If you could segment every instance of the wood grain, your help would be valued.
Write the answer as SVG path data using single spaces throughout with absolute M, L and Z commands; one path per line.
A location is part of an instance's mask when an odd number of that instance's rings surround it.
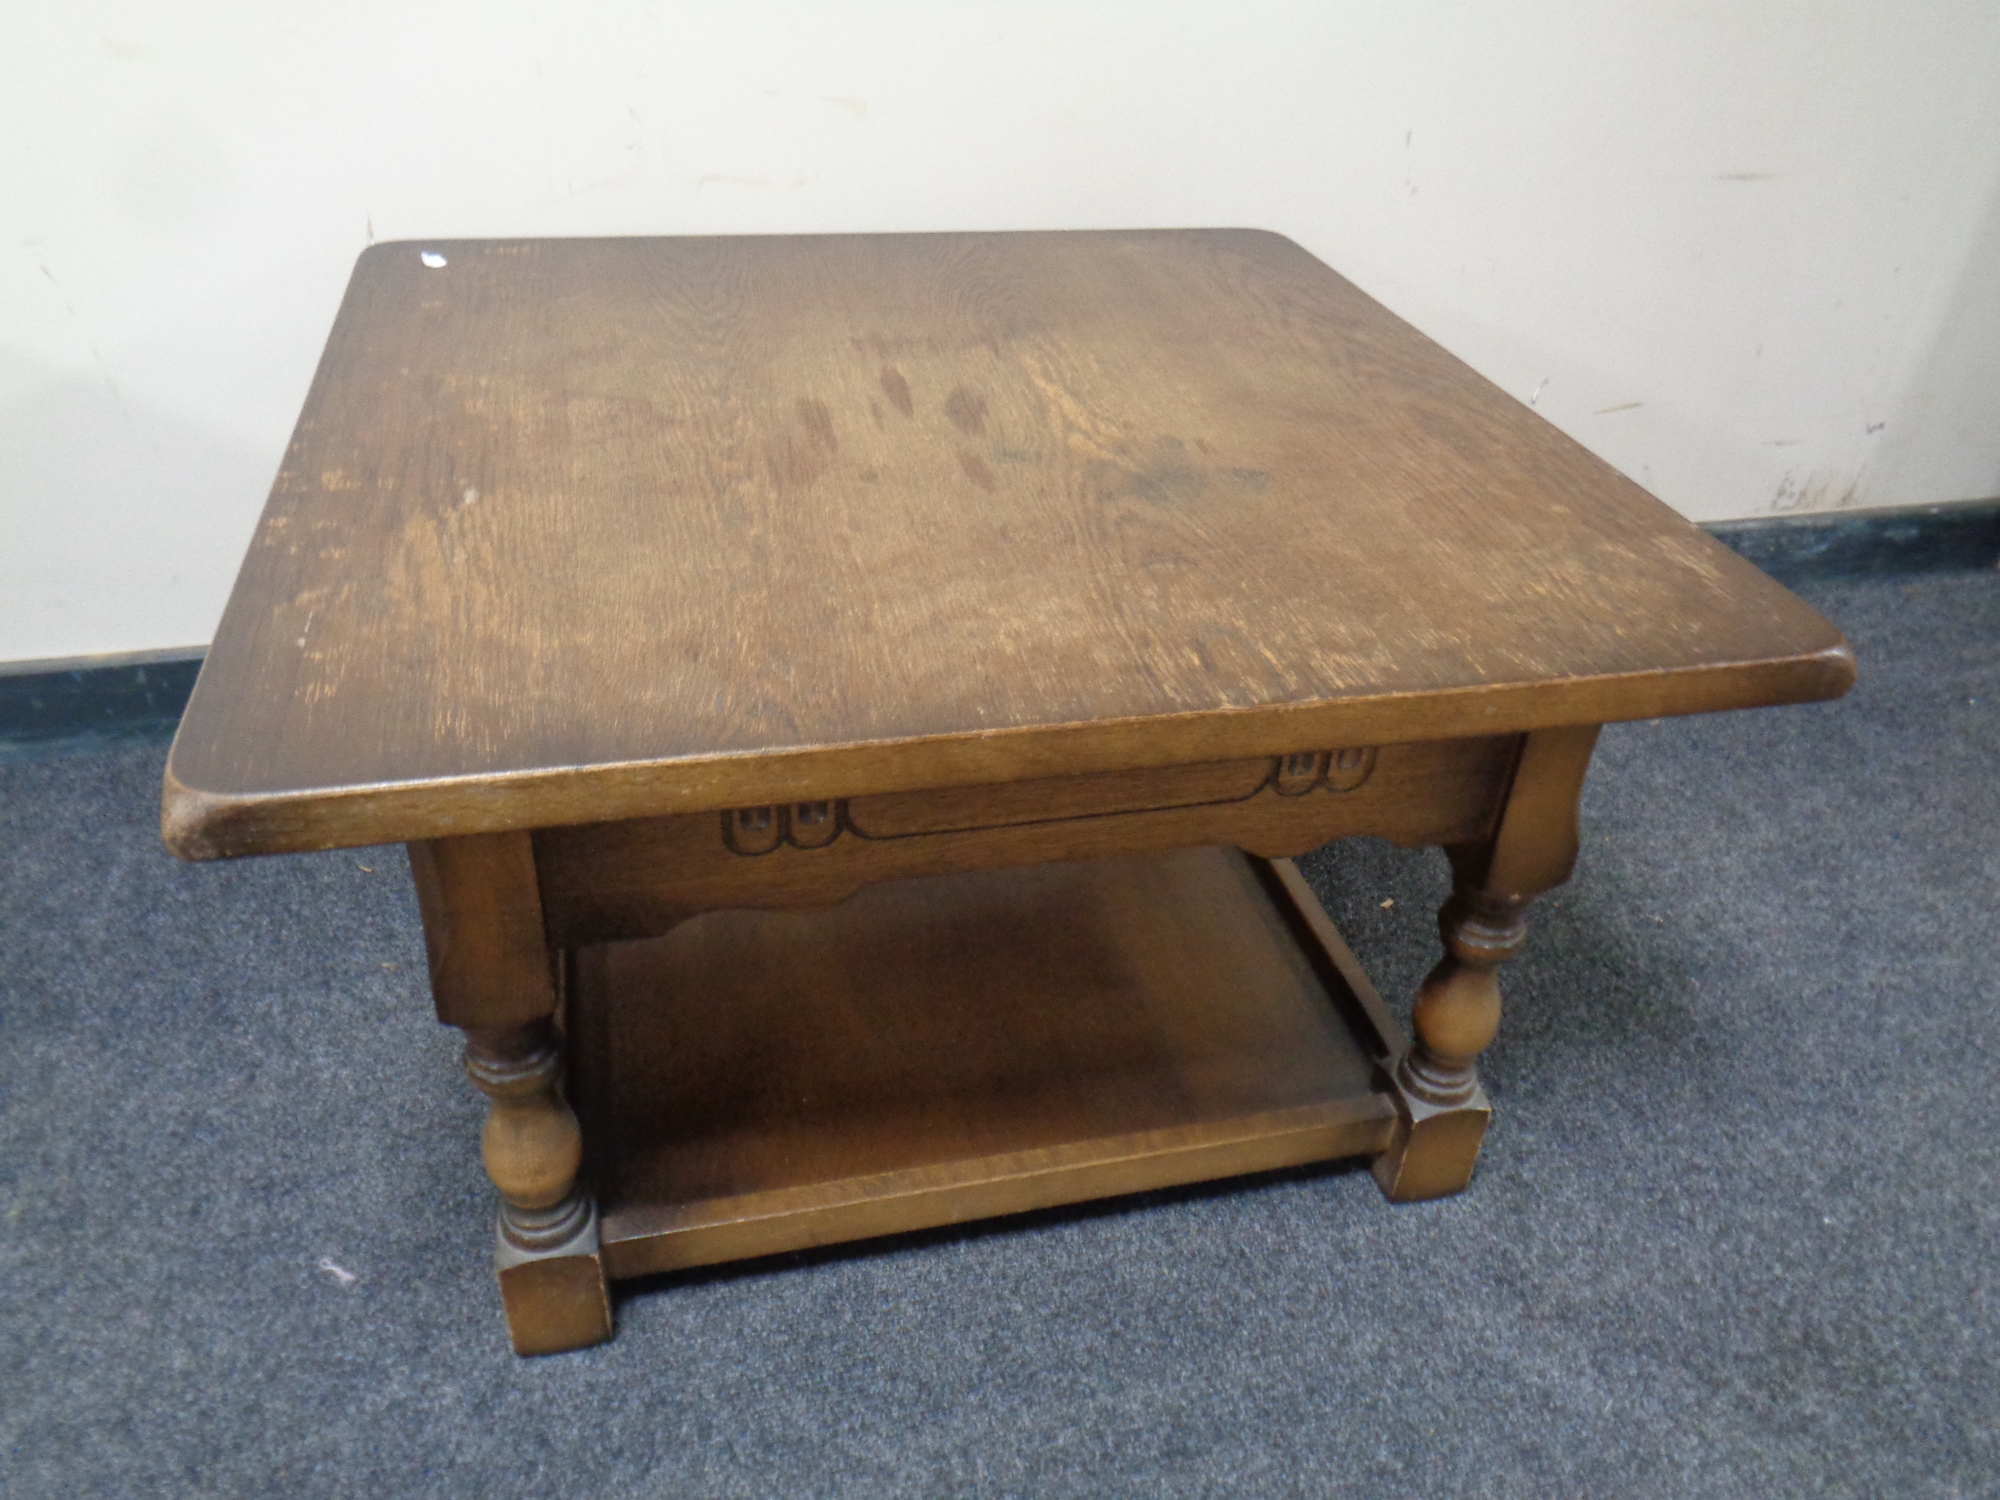
M 613 1276 L 630 1275 L 1380 1149 L 1393 1128 L 1394 1107 L 1376 1087 L 1374 1061 L 1392 1042 L 1342 1019 L 1366 1007 L 1342 991 L 1339 963 L 1301 936 L 1284 887 L 1239 853 L 1214 850 L 908 881 L 873 888 L 832 912 L 714 912 L 661 939 L 588 948 L 578 953 L 574 1087 L 601 1201 L 604 1256 Z
M 1832 696 L 1853 678 L 1845 643 L 1819 616 L 1283 238 L 1244 230 L 1120 233 L 442 242 L 376 245 L 362 256 L 168 764 L 162 826 L 175 852 L 199 859 L 1240 759 L 1321 747 L 1437 739 Z

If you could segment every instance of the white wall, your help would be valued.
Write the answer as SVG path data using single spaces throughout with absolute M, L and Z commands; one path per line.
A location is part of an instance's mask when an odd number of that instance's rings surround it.
M 524 0 L 45 4 L 0 1 L 0 661 L 202 643 L 212 631 L 355 255 L 371 237 L 1248 224 L 1286 232 L 1671 503 L 1697 519 L 2000 495 L 2000 57 L 2000 9 L 1986 0 L 1769 4 L 1211 0 L 823 0 L 820 4 L 552 3 Z

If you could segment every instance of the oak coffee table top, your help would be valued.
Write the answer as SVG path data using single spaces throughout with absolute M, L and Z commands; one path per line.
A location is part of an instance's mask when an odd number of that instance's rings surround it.
M 1219 231 L 391 243 L 363 254 L 170 758 L 162 822 L 171 848 L 196 858 L 359 845 L 1282 753 L 1299 747 L 1432 740 L 1837 696 L 1854 675 L 1842 636 L 1820 616 L 1287 240 L 1261 231 Z

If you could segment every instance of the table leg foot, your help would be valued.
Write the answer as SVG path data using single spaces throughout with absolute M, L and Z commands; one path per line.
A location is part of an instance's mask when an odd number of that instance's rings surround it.
M 1417 1201 L 1446 1196 L 1462 1191 L 1470 1182 L 1491 1113 L 1485 1094 L 1476 1084 L 1470 1097 L 1456 1105 L 1438 1105 L 1410 1094 L 1391 1079 L 1390 1088 L 1397 1096 L 1399 1119 L 1389 1147 L 1373 1161 L 1372 1170 L 1380 1188 L 1392 1202 Z
M 497 1230 L 496 1269 L 513 1348 L 523 1356 L 557 1353 L 587 1347 L 611 1338 L 612 1322 L 608 1286 L 600 1253 L 597 1213 L 589 1196 L 577 1192 L 553 1210 L 527 1214 L 509 1205 L 502 1206 Z

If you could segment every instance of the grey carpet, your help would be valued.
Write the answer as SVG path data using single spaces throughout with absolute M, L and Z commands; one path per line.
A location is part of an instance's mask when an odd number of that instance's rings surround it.
M 1967 1495 L 2000 1493 L 1996 986 L 2000 712 L 2000 577 L 1983 574 L 1814 587 L 1809 593 L 1857 642 L 1864 680 L 1845 703 L 1609 729 L 1587 793 L 1585 851 L 1573 884 L 1543 904 L 1486 1074 L 1499 1114 L 1473 1189 L 1441 1204 L 1390 1208 L 1352 1167 L 1311 1170 L 645 1284 L 621 1298 L 615 1343 L 539 1362 L 509 1355 L 488 1274 L 490 1200 L 476 1156 L 482 1103 L 457 1075 L 454 1040 L 427 1017 L 418 923 L 401 854 L 383 850 L 184 868 L 156 842 L 157 739 L 0 759 L 0 1490 L 9 1495 Z M 1306 867 L 1386 994 L 1406 998 L 1432 956 L 1442 858 L 1357 842 L 1318 853 Z

